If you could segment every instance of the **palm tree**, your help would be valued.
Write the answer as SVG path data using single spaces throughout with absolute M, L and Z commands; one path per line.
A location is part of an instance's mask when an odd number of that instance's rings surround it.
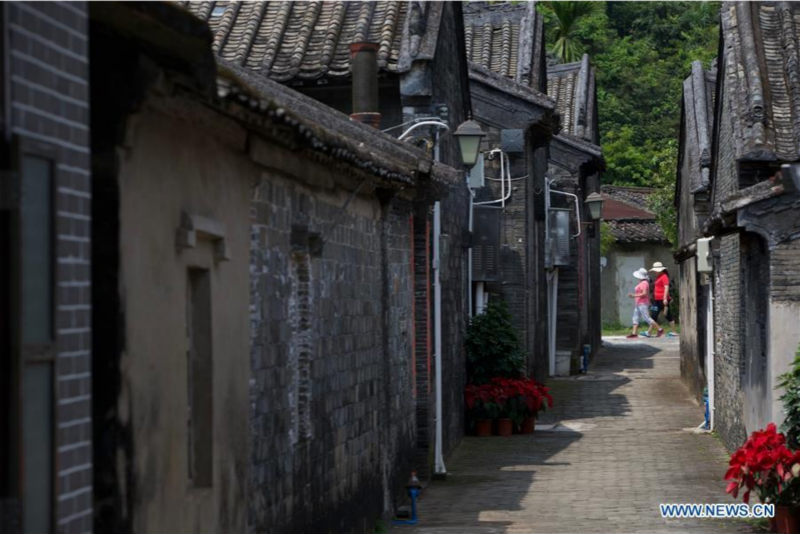
M 585 1 L 549 1 L 542 3 L 555 15 L 554 33 L 555 41 L 549 50 L 563 63 L 578 61 L 581 57 L 584 49 L 575 34 L 577 23 L 580 19 L 592 13 L 602 5 L 601 3 Z

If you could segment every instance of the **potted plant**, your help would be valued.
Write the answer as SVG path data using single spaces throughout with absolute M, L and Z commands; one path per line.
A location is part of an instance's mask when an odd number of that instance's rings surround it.
M 552 407 L 553 401 L 552 397 L 549 392 L 549 388 L 531 378 L 528 378 L 521 381 L 520 387 L 524 401 L 525 409 L 525 418 L 522 424 L 522 433 L 533 432 L 536 418 L 539 412 L 544 410 L 548 407 Z
M 489 383 L 502 391 L 502 397 L 498 403 L 502 408 L 501 418 L 510 420 L 514 430 L 520 433 L 532 433 L 537 413 L 548 406 L 552 406 L 552 398 L 547 387 L 537 382 L 532 378 L 515 378 L 493 377 Z M 508 422 L 502 421 L 503 429 L 507 428 Z
M 489 383 L 493 377 L 502 377 L 515 378 L 521 376 L 524 365 L 525 356 L 518 337 L 511 320 L 511 316 L 505 303 L 499 299 L 492 299 L 483 313 L 472 318 L 468 327 L 465 341 L 467 372 L 468 383 L 481 384 Z
M 770 503 L 775 505 L 775 516 L 772 525 L 774 531 L 789 533 L 797 532 L 800 525 L 796 519 L 796 511 L 800 496 L 800 451 L 791 451 L 786 445 L 786 438 L 782 433 L 778 432 L 774 423 L 770 423 L 765 429 L 753 432 L 744 444 L 732 454 L 724 480 L 730 480 L 725 492 L 737 497 L 740 490 L 744 490 L 742 498 L 745 503 L 749 502 L 750 494 L 754 491 L 762 503 Z
M 490 436 L 492 432 L 492 422 L 500 415 L 501 407 L 497 400 L 492 384 L 484 384 L 480 385 L 468 384 L 465 389 L 465 400 L 469 417 L 474 421 L 475 427 L 476 435 L 481 437 Z

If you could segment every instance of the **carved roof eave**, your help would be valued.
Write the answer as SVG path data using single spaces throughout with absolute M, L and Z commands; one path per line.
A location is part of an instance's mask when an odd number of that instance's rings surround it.
M 425 183 L 433 185 L 438 192 L 443 193 L 450 187 L 463 182 L 463 173 L 446 165 L 431 160 L 424 151 L 359 122 L 351 121 L 348 116 L 278 83 L 247 71 L 243 68 L 218 59 L 220 84 L 219 101 L 223 108 L 231 111 L 230 104 L 238 105 L 250 111 L 250 126 L 257 131 L 260 123 L 280 124 L 292 130 L 299 144 L 315 153 L 346 163 L 365 173 L 372 175 L 388 186 L 400 188 L 416 187 Z M 241 115 L 237 119 L 243 120 L 248 118 Z
M 505 77 L 495 73 L 478 64 L 470 62 L 469 67 L 469 76 L 470 80 L 479 82 L 518 98 L 534 104 L 541 107 L 550 112 L 556 111 L 556 100 L 543 93 Z
M 553 137 L 552 143 L 560 143 L 577 153 L 583 156 L 581 163 L 593 163 L 597 165 L 599 170 L 605 170 L 605 161 L 601 147 L 585 140 L 566 133 L 560 133 Z

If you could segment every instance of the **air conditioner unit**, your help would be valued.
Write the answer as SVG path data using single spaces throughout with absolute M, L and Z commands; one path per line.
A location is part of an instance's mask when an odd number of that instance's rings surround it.
M 709 273 L 713 271 L 713 263 L 711 253 L 711 243 L 714 237 L 710 237 L 706 238 L 699 238 L 697 241 L 697 250 L 696 254 L 697 268 L 697 272 L 702 273 Z
M 570 265 L 570 220 L 571 210 L 560 208 L 550 208 L 548 215 L 549 221 L 548 250 L 549 260 L 547 263 L 551 266 L 566 266 Z
M 499 260 L 501 225 L 501 210 L 494 208 L 476 206 L 474 212 L 473 249 L 473 281 L 495 281 L 499 279 Z

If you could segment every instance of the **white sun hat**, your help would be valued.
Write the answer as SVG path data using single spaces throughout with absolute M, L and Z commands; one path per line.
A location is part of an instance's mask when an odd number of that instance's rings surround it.
M 666 270 L 666 269 L 661 262 L 655 262 L 650 270 L 653 271 L 660 272 Z
M 633 276 L 639 279 L 644 279 L 648 278 L 648 273 L 646 269 L 645 268 L 641 268 L 639 269 L 633 273 Z

